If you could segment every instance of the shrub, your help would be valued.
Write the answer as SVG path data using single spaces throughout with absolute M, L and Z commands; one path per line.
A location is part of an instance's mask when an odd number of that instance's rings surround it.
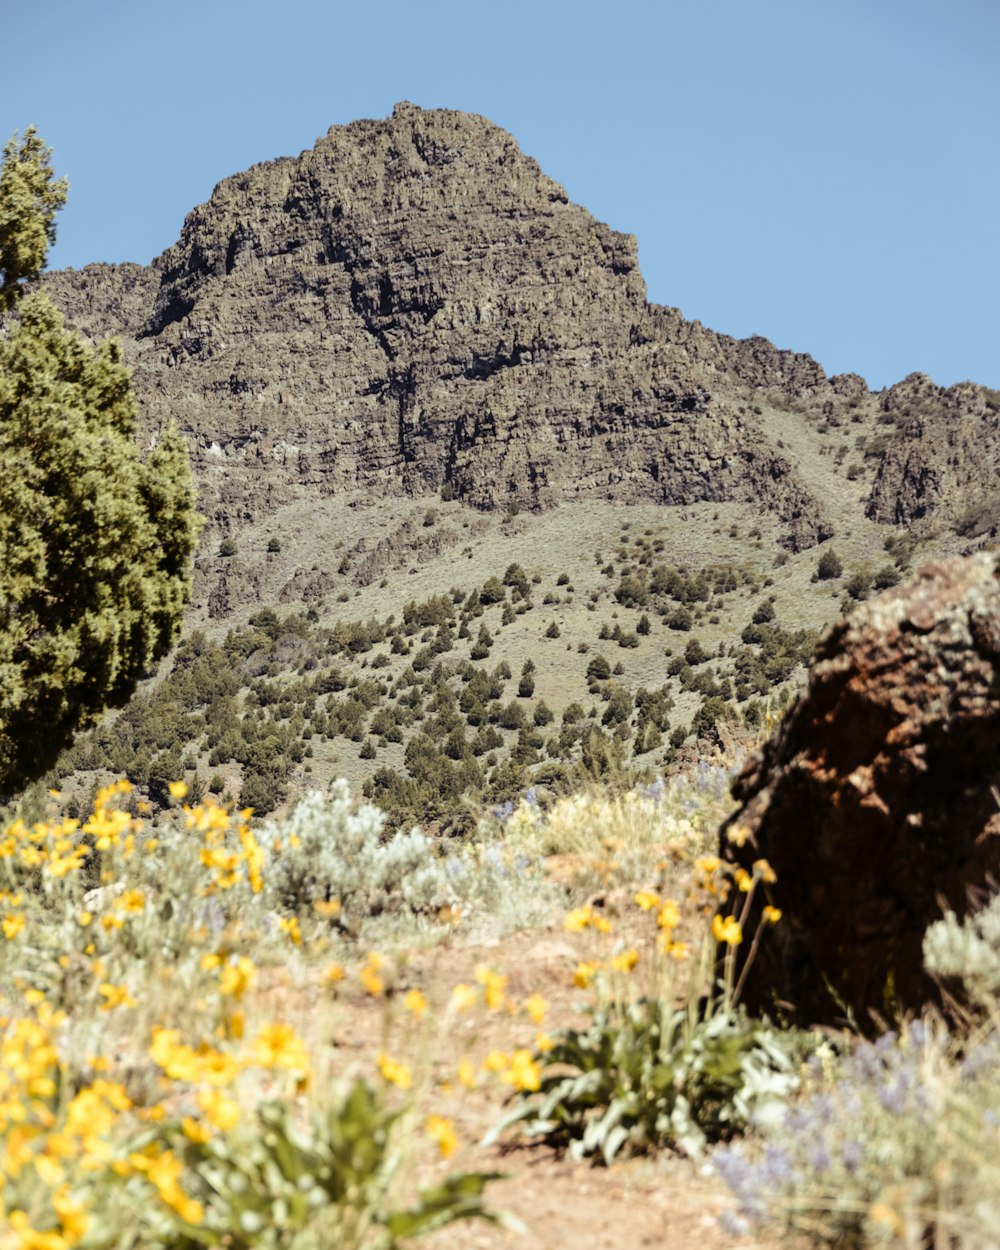
M 759 625 L 771 622 L 775 619 L 775 610 L 772 600 L 763 600 L 755 609 L 752 618 L 752 622 Z
M 842 562 L 831 548 L 823 553 L 818 562 L 816 572 L 817 580 L 832 580 L 840 577 L 843 572 Z
M 503 583 L 495 576 L 489 578 L 483 586 L 479 593 L 479 602 L 485 606 L 493 605 L 504 600 L 506 593 Z
M 282 849 L 266 876 L 268 890 L 279 908 L 296 912 L 310 908 L 315 901 L 339 900 L 343 914 L 357 920 L 387 912 L 433 913 L 457 901 L 445 861 L 437 857 L 433 843 L 416 828 L 398 832 L 383 842 L 385 815 L 372 805 L 354 806 L 346 780 L 335 780 L 328 795 L 315 791 L 302 800 L 284 821 L 268 823 L 261 841 L 268 845 L 279 843 Z
M 742 1130 L 755 1112 L 788 1096 L 797 1084 L 789 1037 L 739 1014 L 718 1013 L 698 1021 L 689 1011 L 657 999 L 642 999 L 628 1004 L 616 1003 L 593 1010 L 589 1026 L 566 1030 L 544 1056 L 548 1072 L 542 1077 L 537 1096 L 526 1098 L 488 1135 L 487 1142 L 514 1124 L 523 1123 L 526 1133 L 568 1150 L 574 1160 L 597 1154 L 609 1165 L 625 1145 L 635 1154 L 669 1144 L 697 1157 L 707 1142 L 723 1140 Z
M 810 1245 L 834 1248 L 889 1244 L 901 1247 L 948 1247 L 952 1250 L 983 1250 L 997 1245 L 1000 1231 L 1000 1169 L 995 1142 L 995 1123 L 1000 1111 L 1000 1084 L 995 1031 L 958 1046 L 939 1023 L 916 1021 L 899 1036 L 887 1032 L 876 1043 L 861 1042 L 843 1061 L 812 1065 L 809 1095 L 761 1127 L 761 1142 L 715 1152 L 712 1163 L 736 1196 L 737 1210 L 730 1218 L 733 1232 L 744 1232 L 771 1222 L 808 1236 Z
M 890 588 L 898 584 L 901 579 L 901 575 L 894 565 L 888 564 L 879 569 L 874 576 L 873 585 L 876 590 L 882 590 Z
M 690 941 L 677 942 L 676 933 L 684 922 L 680 904 L 648 890 L 635 895 L 636 906 L 655 917 L 658 933 L 649 976 L 656 990 L 645 995 L 630 987 L 630 977 L 642 958 L 637 950 L 619 951 L 608 960 L 579 963 L 574 979 L 584 989 L 596 978 L 598 997 L 588 1008 L 589 1024 L 562 1030 L 535 1059 L 539 1073 L 512 1111 L 489 1135 L 488 1141 L 512 1124 L 522 1124 L 527 1133 L 568 1149 L 573 1159 L 598 1154 L 609 1164 L 623 1147 L 637 1153 L 670 1144 L 694 1156 L 709 1142 L 728 1139 L 751 1123 L 772 1117 L 798 1087 L 798 1062 L 810 1044 L 802 1034 L 785 1033 L 747 1017 L 737 1005 L 741 982 L 735 980 L 735 952 L 766 865 L 739 884 L 733 915 L 715 911 L 730 885 L 727 868 L 714 856 L 696 860 L 691 907 L 701 912 Z M 566 929 L 611 931 L 613 923 L 588 905 L 566 915 Z M 687 979 L 687 1004 L 676 1003 L 673 968 L 690 954 L 693 968 Z M 747 962 L 752 961 L 762 930 L 758 927 Z M 716 963 L 722 964 L 722 978 L 712 983 Z
M 365 1081 L 357 1078 L 345 1096 L 324 1115 L 314 1112 L 306 1119 L 293 1113 L 291 1104 L 276 1099 L 256 1106 L 252 1115 L 225 1134 L 202 1140 L 175 1122 L 160 1127 L 153 1139 L 165 1156 L 184 1161 L 189 1197 L 182 1211 L 201 1207 L 195 1228 L 176 1212 L 153 1221 L 160 1241 L 175 1247 L 223 1245 L 233 1250 L 259 1250 L 263 1246 L 333 1245 L 348 1250 L 371 1246 L 394 1250 L 399 1244 L 470 1216 L 499 1220 L 483 1206 L 482 1197 L 489 1175 L 474 1173 L 449 1175 L 439 1186 L 421 1191 L 414 1206 L 393 1211 L 389 1205 L 398 1169 L 398 1111 L 389 1111 L 382 1096 Z
M 996 894 L 987 906 L 960 922 L 951 911 L 942 920 L 929 926 L 924 936 L 923 951 L 926 970 L 941 981 L 958 983 L 964 999 L 982 1010 L 988 1017 L 1000 1010 L 1000 894 Z
M 611 693 L 605 712 L 602 718 L 602 724 L 606 726 L 613 726 L 623 723 L 629 719 L 633 709 L 633 700 L 631 694 L 621 686 L 615 686 Z
M 543 727 L 551 723 L 554 719 L 554 713 L 542 699 L 534 709 L 533 718 L 534 724 L 539 727 Z

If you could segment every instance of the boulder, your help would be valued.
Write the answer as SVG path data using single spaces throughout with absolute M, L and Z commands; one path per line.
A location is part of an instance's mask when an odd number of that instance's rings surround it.
M 752 1010 L 772 1010 L 780 1002 L 801 1023 L 841 1023 L 850 1016 L 866 1032 L 898 1010 L 917 1010 L 941 996 L 922 968 L 922 937 L 927 926 L 949 908 L 961 917 L 977 906 L 1000 877 L 1000 557 L 984 553 L 926 566 L 913 580 L 861 605 L 829 631 L 818 645 L 806 689 L 776 732 L 733 783 L 741 806 L 721 831 L 722 854 L 746 868 L 764 856 L 778 877 L 754 906 L 770 901 L 784 912 L 779 924 L 768 932 L 747 975 L 744 1000 Z

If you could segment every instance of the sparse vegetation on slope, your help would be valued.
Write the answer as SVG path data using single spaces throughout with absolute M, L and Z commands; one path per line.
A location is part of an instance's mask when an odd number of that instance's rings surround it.
M 477 804 L 499 804 L 536 785 L 547 797 L 568 791 L 588 778 L 630 784 L 657 775 L 687 743 L 717 735 L 723 722 L 755 728 L 784 705 L 801 676 L 816 636 L 814 628 L 788 626 L 836 612 L 836 601 L 818 586 L 806 612 L 798 588 L 808 584 L 809 556 L 798 556 L 765 574 L 756 562 L 717 561 L 694 567 L 669 557 L 666 527 L 625 525 L 608 553 L 578 554 L 574 574 L 529 572 L 517 561 L 467 584 L 404 601 L 396 612 L 322 621 L 317 613 L 258 610 L 240 628 L 194 630 L 176 651 L 169 670 L 142 691 L 127 709 L 75 744 L 51 779 L 85 802 L 108 775 L 125 775 L 150 802 L 164 804 L 167 780 L 183 775 L 197 792 L 232 798 L 264 815 L 300 797 L 311 786 L 344 770 L 397 826 L 417 823 L 455 830 L 471 828 Z

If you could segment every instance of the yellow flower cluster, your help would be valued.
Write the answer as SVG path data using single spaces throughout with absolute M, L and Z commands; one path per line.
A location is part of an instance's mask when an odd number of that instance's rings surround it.
M 438 1147 L 442 1158 L 448 1158 L 454 1153 L 458 1146 L 458 1140 L 453 1121 L 450 1119 L 434 1114 L 426 1116 L 425 1125 L 425 1130 Z
M 249 1067 L 289 1071 L 301 1082 L 308 1080 L 310 1065 L 307 1049 L 292 1027 L 281 1022 L 263 1026 L 240 1055 L 233 1055 L 203 1043 L 196 1048 L 182 1042 L 179 1030 L 159 1027 L 154 1028 L 149 1055 L 170 1079 L 196 1085 L 224 1088 L 232 1085 L 241 1071 Z
M 479 964 L 475 969 L 475 976 L 477 981 L 483 988 L 483 994 L 485 1005 L 489 1011 L 498 1011 L 506 1005 L 506 995 L 507 977 L 492 970 L 483 964 Z
M 530 1049 L 520 1048 L 512 1052 L 493 1051 L 486 1058 L 483 1065 L 487 1071 L 499 1074 L 501 1081 L 517 1090 L 525 1092 L 536 1092 L 541 1087 L 541 1067 Z
M 610 933 L 613 929 L 613 924 L 606 916 L 594 910 L 593 906 L 588 905 L 571 910 L 566 916 L 564 922 L 565 929 L 570 932 L 579 932 L 589 927 L 601 933 Z
M 86 856 L 87 848 L 77 836 L 79 824 L 76 820 L 64 820 L 55 825 L 40 821 L 29 828 L 20 819 L 7 827 L 0 836 L 0 860 L 9 860 L 20 869 L 40 872 L 54 878 L 59 878 L 79 869 Z
M 133 1152 L 128 1156 L 127 1167 L 133 1172 L 144 1176 L 156 1190 L 161 1200 L 188 1224 L 197 1225 L 203 1221 L 204 1209 L 201 1203 L 187 1195 L 180 1185 L 180 1179 L 184 1170 L 184 1162 L 170 1150 L 164 1150 L 154 1143 L 141 1152 Z M 119 1166 L 120 1173 L 126 1173 L 126 1168 Z
M 263 887 L 264 853 L 247 823 L 251 814 L 250 808 L 240 812 L 235 831 L 240 850 L 230 844 L 232 817 L 224 807 L 215 803 L 207 803 L 193 808 L 184 806 L 185 826 L 201 835 L 203 843 L 200 853 L 201 863 L 213 873 L 212 883 L 203 890 L 206 896 L 234 888 L 245 878 L 254 894 L 259 893 Z
M 44 1250 L 68 1250 L 78 1244 L 88 1229 L 88 1218 L 84 1207 L 72 1194 L 67 1172 L 71 1166 L 91 1173 L 104 1167 L 112 1154 L 111 1134 L 121 1113 L 128 1111 L 132 1104 L 121 1085 L 99 1079 L 79 1089 L 69 1100 L 61 1097 L 67 1077 L 54 1038 L 65 1022 L 65 1015 L 41 1001 L 30 1015 L 1 1020 L 0 1055 L 0 1246 Z

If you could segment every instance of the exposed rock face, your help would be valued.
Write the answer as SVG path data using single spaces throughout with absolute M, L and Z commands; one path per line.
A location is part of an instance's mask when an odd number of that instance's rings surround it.
M 970 538 L 1000 530 L 1000 394 L 966 382 L 947 389 L 937 387 L 925 374 L 913 374 L 884 392 L 879 405 L 886 421 L 896 428 L 887 444 L 868 503 L 867 515 L 881 523 L 908 524 L 930 517 L 952 525 Z
M 785 915 L 764 942 L 747 980 L 747 1001 L 754 1008 L 769 1008 L 774 998 L 792 1003 L 800 1020 L 812 1022 L 843 1020 L 838 1000 L 852 1009 L 861 1028 L 871 1027 L 870 1010 L 886 1015 L 896 1005 L 914 1009 L 935 998 L 935 988 L 922 972 L 921 940 L 928 924 L 942 915 L 942 903 L 963 917 L 971 899 L 1000 874 L 1000 558 L 982 554 L 926 567 L 913 581 L 860 607 L 828 633 L 818 649 L 808 688 L 779 730 L 739 778 L 733 791 L 743 806 L 722 832 L 724 854 L 747 867 L 763 855 L 778 873 L 772 896 Z M 752 836 L 740 849 L 728 836 L 738 825 Z
M 179 241 L 150 266 L 95 266 L 48 276 L 49 289 L 83 331 L 95 336 L 124 332 L 149 435 L 175 417 L 191 440 L 205 509 L 224 529 L 281 504 L 298 493 L 416 494 L 444 486 L 475 507 L 546 507 L 571 497 L 684 502 L 733 500 L 758 502 L 784 518 L 791 545 L 806 546 L 828 535 L 830 527 L 789 461 L 763 435 L 745 403 L 751 387 L 764 385 L 794 395 L 825 380 L 817 363 L 754 338 L 740 344 L 646 303 L 634 238 L 616 233 L 573 204 L 504 131 L 478 117 L 402 104 L 388 121 L 362 121 L 335 128 L 311 150 L 227 179 L 187 218 Z

